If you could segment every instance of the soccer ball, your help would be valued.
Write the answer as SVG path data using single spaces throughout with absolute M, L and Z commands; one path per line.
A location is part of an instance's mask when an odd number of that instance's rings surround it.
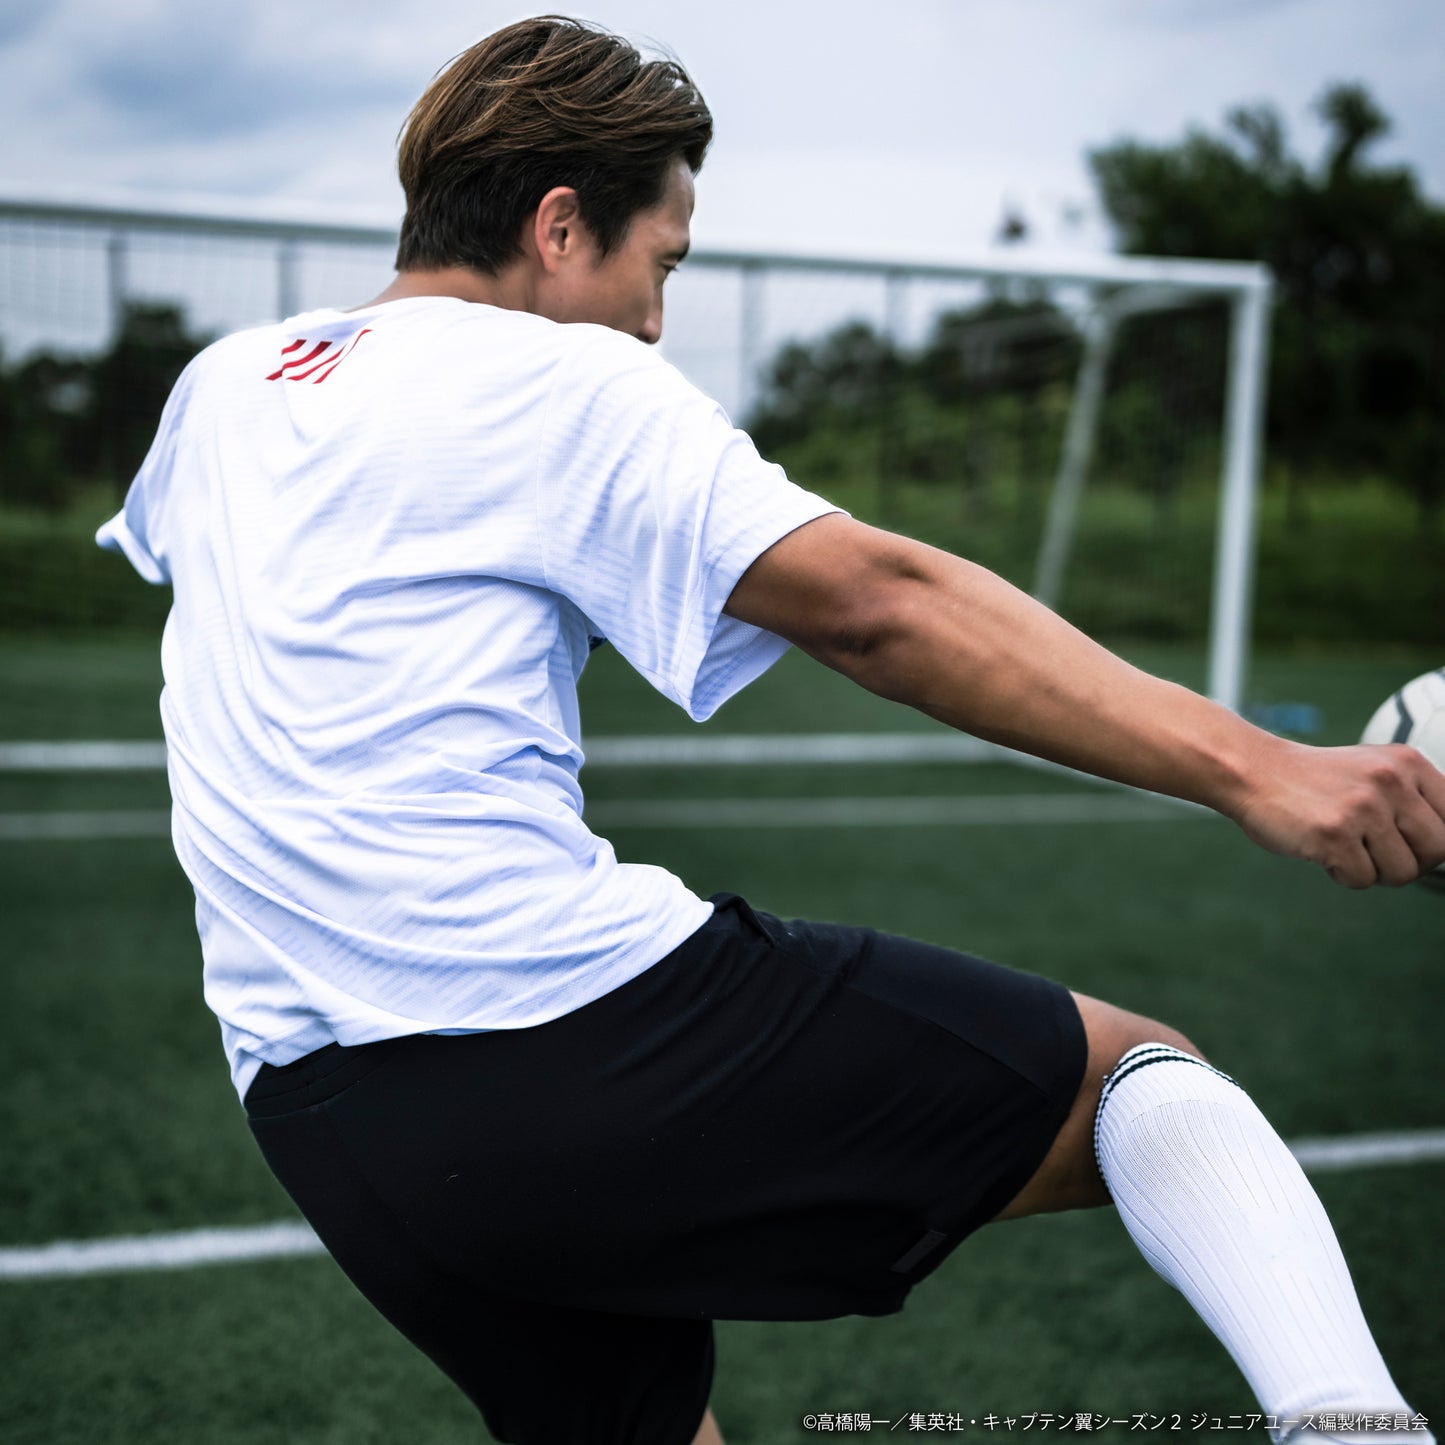
M 1367 743 L 1407 743 L 1422 752 L 1436 767 L 1445 773 L 1445 668 L 1440 668 L 1411 680 L 1382 704 L 1366 726 L 1361 741 Z M 1426 875 L 1421 881 L 1445 892 L 1445 864 Z

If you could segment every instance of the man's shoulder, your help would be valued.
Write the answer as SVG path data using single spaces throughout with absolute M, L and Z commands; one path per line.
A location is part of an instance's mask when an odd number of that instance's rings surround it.
M 464 390 L 480 385 L 485 391 L 517 395 L 533 390 L 550 398 L 553 413 L 590 408 L 604 395 L 613 405 L 634 394 L 659 400 L 669 387 L 684 384 L 679 374 L 651 347 L 636 338 L 602 325 L 582 322 L 561 323 L 526 312 L 462 303 L 447 318 L 437 318 L 434 355 L 445 356 L 447 369 Z
M 284 344 L 285 323 L 272 322 L 259 324 L 226 334 L 211 341 L 190 360 L 177 382 L 173 395 L 180 397 L 199 391 L 209 394 L 219 388 L 228 393 L 233 389 L 231 384 L 237 375 L 262 375 Z
M 610 406 L 625 406 L 636 402 L 650 410 L 676 402 L 712 404 L 653 346 L 623 332 L 591 323 L 569 323 L 555 327 L 558 333 L 554 390 L 558 397 L 586 406 L 602 396 Z
M 270 350 L 284 329 L 284 322 L 266 322 L 228 333 L 211 341 L 192 359 L 191 368 L 200 371 L 221 367 L 247 356 L 258 356 Z
M 231 394 L 240 379 L 309 382 L 371 378 L 363 392 L 383 386 L 396 396 L 414 386 L 424 387 L 431 398 L 450 397 L 468 406 L 479 397 L 534 395 L 540 404 L 551 398 L 555 413 L 592 412 L 595 407 L 654 410 L 670 397 L 697 399 L 697 393 L 654 348 L 624 333 L 593 323 L 560 323 L 532 314 L 449 298 L 415 298 L 354 311 L 323 309 L 232 333 L 208 345 L 187 368 L 186 389 Z M 338 390 L 335 381 L 323 391 L 329 396 Z

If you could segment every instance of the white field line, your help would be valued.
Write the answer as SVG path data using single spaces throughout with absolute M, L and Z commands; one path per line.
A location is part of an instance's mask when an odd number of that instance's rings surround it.
M 643 768 L 741 765 L 746 766 L 913 763 L 939 762 L 970 763 L 991 760 L 999 750 L 987 742 L 958 732 L 770 734 L 712 734 L 701 731 L 695 734 L 599 737 L 585 744 L 587 767 Z
M 0 743 L 0 772 L 153 771 L 164 771 L 166 767 L 166 746 L 160 741 L 99 741 L 43 742 L 28 741 Z
M 0 841 L 131 839 L 171 837 L 171 816 L 169 810 L 107 810 L 103 811 L 64 811 L 0 813 Z
M 800 828 L 878 826 L 996 826 L 1168 821 L 1207 816 L 1204 810 L 1183 812 L 1169 800 L 1143 795 L 1057 793 L 980 796 L 920 796 L 672 799 L 600 802 L 587 806 L 586 820 L 604 829 L 624 827 L 690 828 Z
M 968 763 L 1009 761 L 1069 774 L 1074 771 L 961 733 L 949 731 L 860 733 L 718 734 L 702 731 L 685 734 L 597 737 L 584 744 L 587 768 L 629 768 L 918 763 Z M 165 771 L 166 744 L 157 741 L 0 742 L 0 772 Z
M 586 807 L 587 823 L 603 831 L 629 827 L 672 829 L 746 829 L 947 826 L 961 827 L 1159 822 L 1209 816 L 1203 809 L 1185 811 L 1171 801 L 1147 794 L 1091 793 L 918 796 L 605 800 Z M 161 838 L 171 836 L 170 812 L 166 810 L 112 811 L 0 812 L 0 842 Z
M 585 746 L 588 767 L 682 767 L 732 765 L 750 766 L 849 763 L 975 762 L 992 758 L 999 750 L 989 744 L 960 733 L 715 734 L 700 731 L 696 734 L 596 737 Z M 167 749 L 162 741 L 101 741 L 29 742 L 0 742 L 0 772 L 165 771 Z
M 317 1236 L 306 1223 L 281 1221 L 260 1226 L 217 1228 L 82 1240 L 66 1240 L 38 1246 L 0 1248 L 0 1281 L 33 1280 L 184 1268 L 326 1253 Z M 1304 1168 L 1312 1172 L 1344 1170 L 1445 1160 L 1445 1129 L 1407 1131 L 1300 1140 L 1289 1146 Z
M 1360 1167 L 1437 1161 L 1445 1158 L 1445 1129 L 1420 1129 L 1334 1137 L 1298 1139 L 1289 1145 L 1302 1167 L 1311 1172 L 1345 1170 Z
M 33 1247 L 0 1249 L 0 1280 L 41 1279 L 138 1271 L 188 1268 L 205 1265 L 325 1253 L 323 1245 L 307 1223 L 282 1221 L 260 1226 L 217 1228 L 82 1240 L 64 1240 Z
M 1074 795 L 1011 795 L 963 798 L 911 797 L 601 801 L 588 807 L 587 819 L 599 827 L 742 828 L 885 826 L 989 826 L 1152 821 L 1204 809 L 1178 800 L 1111 785 L 1109 792 Z M 856 764 L 1014 762 L 1053 773 L 1085 778 L 1072 770 L 954 732 L 931 733 L 705 734 L 601 737 L 587 745 L 588 768 L 629 768 Z M 164 743 L 95 741 L 0 743 L 0 772 L 111 771 L 164 770 Z M 0 842 L 164 837 L 171 831 L 167 813 L 158 810 L 0 813 Z

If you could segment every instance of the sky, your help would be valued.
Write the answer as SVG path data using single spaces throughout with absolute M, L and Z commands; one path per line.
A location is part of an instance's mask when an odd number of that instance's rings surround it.
M 596 0 L 572 12 L 674 51 L 693 73 L 716 116 L 716 140 L 699 184 L 694 244 L 932 257 L 977 253 L 993 244 L 1006 210 L 1023 215 L 1034 247 L 1099 250 L 1110 243 L 1084 164 L 1087 150 L 1123 137 L 1175 140 L 1192 124 L 1216 130 L 1230 105 L 1268 100 L 1280 109 L 1296 147 L 1313 157 L 1323 136 L 1311 104 L 1332 80 L 1364 81 L 1395 125 L 1376 155 L 1414 168 L 1431 195 L 1445 200 L 1445 5 L 1438 0 L 727 0 Z M 396 130 L 432 73 L 466 45 L 531 10 L 491 0 L 245 0 L 227 7 L 182 0 L 0 0 L 0 196 L 133 201 L 168 208 L 395 223 L 402 207 L 393 167 Z

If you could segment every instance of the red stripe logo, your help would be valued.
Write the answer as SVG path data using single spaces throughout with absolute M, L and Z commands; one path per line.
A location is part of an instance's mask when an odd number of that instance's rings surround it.
M 308 351 L 287 361 L 265 378 L 269 381 L 281 380 L 294 381 L 311 380 L 315 383 L 323 382 L 355 347 L 362 337 L 369 333 L 370 328 L 364 328 L 338 349 L 329 341 L 319 342 Z M 282 348 L 282 357 L 296 352 L 309 344 L 303 337 Z
M 278 370 L 268 375 L 267 380 L 273 380 L 282 379 L 287 371 L 313 360 L 329 347 L 331 343 L 323 341 L 316 346 L 304 356 L 284 363 Z M 306 344 L 304 339 L 298 341 L 291 346 L 283 349 L 283 355 Z

